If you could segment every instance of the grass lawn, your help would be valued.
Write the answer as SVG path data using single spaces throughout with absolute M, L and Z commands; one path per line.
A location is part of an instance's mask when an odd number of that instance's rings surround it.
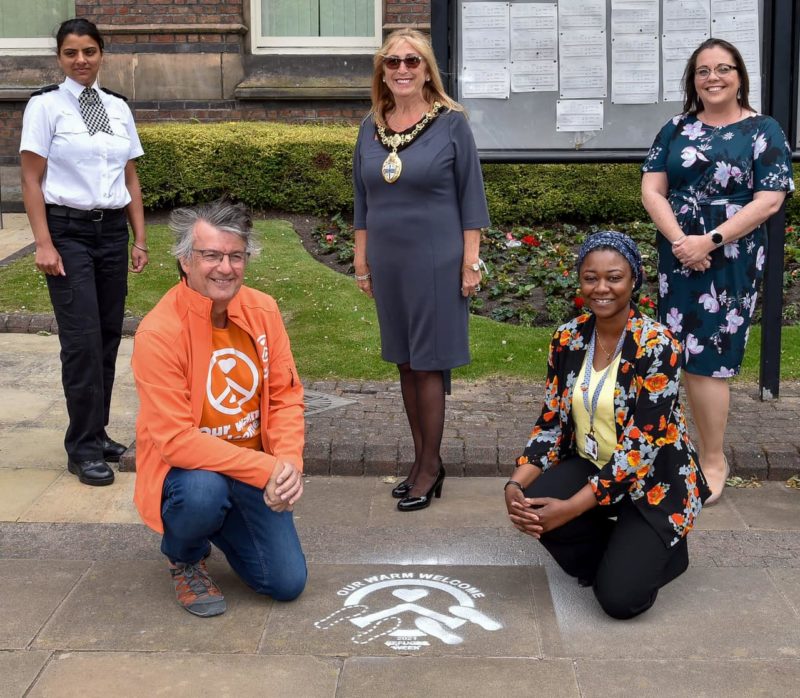
M 395 379 L 396 367 L 381 361 L 378 327 L 373 302 L 357 290 L 353 280 L 324 266 L 307 254 L 291 226 L 284 221 L 268 220 L 255 224 L 263 247 L 261 254 L 252 258 L 247 270 L 245 283 L 268 293 L 276 298 L 282 310 L 300 374 L 306 380 L 331 378 L 374 379 Z M 544 379 L 546 354 L 551 328 L 524 328 L 473 316 L 471 322 L 472 365 L 454 371 L 455 379 L 519 378 L 539 381 Z M 171 238 L 165 225 L 148 226 L 148 239 L 151 263 L 142 275 L 129 275 L 129 292 L 126 313 L 144 315 L 177 279 L 176 263 L 169 253 Z M 25 257 L 0 271 L 0 312 L 51 312 L 44 278 L 34 268 L 31 257 Z M 784 328 L 781 374 L 784 380 L 800 379 L 800 326 Z M 741 376 L 746 380 L 757 380 L 760 328 L 754 327 Z

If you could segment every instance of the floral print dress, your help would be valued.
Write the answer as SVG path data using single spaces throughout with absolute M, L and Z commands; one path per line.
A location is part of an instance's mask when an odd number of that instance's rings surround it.
M 772 117 L 757 115 L 724 127 L 707 126 L 694 115 L 678 115 L 669 121 L 658 134 L 642 167 L 642 172 L 666 172 L 669 187 L 668 200 L 685 235 L 701 235 L 711 231 L 752 201 L 754 191 L 793 191 L 791 152 L 780 126 Z M 761 225 L 748 234 L 711 252 L 711 266 L 707 271 L 696 272 L 683 267 L 672 252 L 670 241 L 658 234 L 659 318 L 684 345 L 686 371 L 699 375 L 725 378 L 736 375 L 740 369 L 758 294 L 758 287 L 764 272 L 766 237 L 765 225 Z

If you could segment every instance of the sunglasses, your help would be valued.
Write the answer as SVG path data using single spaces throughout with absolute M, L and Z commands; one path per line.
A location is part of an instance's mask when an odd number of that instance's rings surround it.
M 384 65 L 388 68 L 393 70 L 399 68 L 402 62 L 407 68 L 412 69 L 419 67 L 423 59 L 417 55 L 409 55 L 404 58 L 401 58 L 397 56 L 384 56 L 382 60 Z

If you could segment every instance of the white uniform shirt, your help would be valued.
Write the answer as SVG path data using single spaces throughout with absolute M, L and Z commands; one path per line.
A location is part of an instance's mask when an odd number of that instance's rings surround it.
M 20 151 L 30 151 L 48 160 L 42 185 L 45 203 L 67 206 L 83 210 L 124 208 L 132 199 L 125 185 L 124 169 L 129 160 L 141 156 L 144 152 L 135 128 L 132 114 L 125 101 L 98 89 L 97 84 L 93 85 L 107 112 L 113 135 L 100 132 L 91 137 L 80 113 L 78 97 L 85 87 L 68 77 L 59 88 L 31 98 L 24 112 Z

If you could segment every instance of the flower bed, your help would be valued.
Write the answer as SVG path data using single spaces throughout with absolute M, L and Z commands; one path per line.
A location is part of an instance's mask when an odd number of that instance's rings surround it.
M 635 239 L 642 254 L 645 268 L 645 279 L 639 298 L 639 308 L 653 316 L 657 297 L 656 278 L 657 253 L 655 248 L 656 230 L 652 223 L 635 222 L 602 226 L 561 224 L 535 227 L 489 228 L 483 235 L 481 253 L 489 272 L 482 283 L 481 290 L 471 303 L 472 312 L 499 321 L 528 326 L 552 326 L 570 319 L 584 304 L 578 293 L 577 275 L 574 267 L 576 250 L 588 234 L 597 230 L 611 228 L 625 232 Z M 353 228 L 340 216 L 335 216 L 330 221 L 315 228 L 313 235 L 316 245 L 315 256 L 341 271 L 353 273 Z M 786 271 L 784 275 L 784 322 L 791 325 L 800 322 L 800 236 L 792 225 L 786 228 Z

